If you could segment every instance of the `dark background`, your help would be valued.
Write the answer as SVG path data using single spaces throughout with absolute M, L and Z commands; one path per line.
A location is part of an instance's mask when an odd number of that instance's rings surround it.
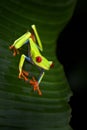
M 66 75 L 71 88 L 73 92 L 73 97 L 71 97 L 70 104 L 72 108 L 72 116 L 70 124 L 74 130 L 87 130 L 87 106 L 86 108 L 87 102 L 87 81 L 86 83 L 87 77 L 87 46 L 86 48 L 87 42 L 87 1 L 85 0 L 78 0 L 74 13 L 71 20 L 69 22 L 65 28 L 61 33 L 59 38 L 57 42 L 57 54 L 59 61 L 63 64 L 65 72 Z

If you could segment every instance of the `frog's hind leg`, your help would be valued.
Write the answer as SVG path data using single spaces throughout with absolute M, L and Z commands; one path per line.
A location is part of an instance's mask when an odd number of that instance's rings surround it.
M 38 82 L 33 76 L 32 79 L 31 78 L 30 83 L 33 87 L 33 88 L 35 92 L 36 90 L 41 97 L 42 93 L 39 87 L 39 85 L 45 73 L 44 70 L 39 68 L 41 72 L 39 77 L 38 80 Z
M 29 72 L 28 74 L 28 72 L 23 70 L 22 67 L 23 69 L 24 62 L 25 60 L 31 63 L 31 58 L 26 56 L 23 54 L 22 55 L 20 59 L 19 66 L 19 79 L 25 79 L 23 80 L 28 81 Z

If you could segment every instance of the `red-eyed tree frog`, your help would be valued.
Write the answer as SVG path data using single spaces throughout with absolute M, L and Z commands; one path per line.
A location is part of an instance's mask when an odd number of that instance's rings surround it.
M 24 71 L 23 69 L 24 61 L 26 61 L 32 64 L 37 66 L 41 71 L 40 75 L 37 81 L 34 77 L 30 80 L 29 81 L 30 84 L 34 87 L 34 91 L 37 90 L 39 95 L 42 95 L 42 93 L 39 87 L 39 85 L 44 75 L 45 71 L 45 70 L 49 70 L 52 66 L 53 68 L 53 63 L 52 61 L 48 61 L 46 58 L 41 55 L 41 51 L 43 51 L 43 49 L 41 41 L 39 36 L 35 25 L 31 25 L 32 30 L 33 28 L 33 33 L 29 32 L 29 31 L 27 32 L 16 40 L 14 42 L 11 46 L 8 47 L 10 48 L 8 49 L 13 50 L 13 56 L 17 56 L 15 55 L 19 53 L 19 49 L 24 45 L 27 44 L 28 46 L 28 56 L 27 56 L 24 54 L 22 54 L 20 59 L 19 66 L 19 79 L 25 79 L 23 80 L 28 81 L 28 72 Z M 38 43 L 38 45 L 36 44 Z M 36 42 L 37 40 L 37 43 Z

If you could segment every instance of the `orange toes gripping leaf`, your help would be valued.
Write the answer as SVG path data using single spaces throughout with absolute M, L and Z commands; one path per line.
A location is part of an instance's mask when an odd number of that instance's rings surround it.
M 41 97 L 42 93 L 39 87 L 38 80 L 37 82 L 33 76 L 32 80 L 30 80 L 30 83 L 33 87 L 34 91 L 38 91 L 38 93 Z
M 20 73 L 19 74 L 18 78 L 21 79 L 25 79 L 23 80 L 28 81 L 29 80 L 27 76 L 28 76 L 28 72 L 23 71 Z
M 9 49 L 13 51 L 13 56 L 17 56 L 15 55 L 19 54 L 19 50 L 18 50 L 12 45 L 8 47 L 10 48 Z

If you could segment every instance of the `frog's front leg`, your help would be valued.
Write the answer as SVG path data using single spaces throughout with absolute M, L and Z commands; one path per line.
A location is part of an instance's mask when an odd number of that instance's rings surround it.
M 32 35 L 30 34 L 32 33 L 28 32 L 26 33 L 20 37 L 16 40 L 14 42 L 10 47 L 9 45 L 9 49 L 12 50 L 13 50 L 13 56 L 16 56 L 16 54 L 19 54 L 18 48 L 19 50 L 24 44 L 28 44 L 29 42 L 29 37 Z
M 23 80 L 28 81 L 28 78 L 27 78 L 29 74 L 29 73 L 23 70 L 24 61 L 27 60 L 29 62 L 31 62 L 31 58 L 28 57 L 23 54 L 22 55 L 20 59 L 19 66 L 19 79 L 25 79 Z

